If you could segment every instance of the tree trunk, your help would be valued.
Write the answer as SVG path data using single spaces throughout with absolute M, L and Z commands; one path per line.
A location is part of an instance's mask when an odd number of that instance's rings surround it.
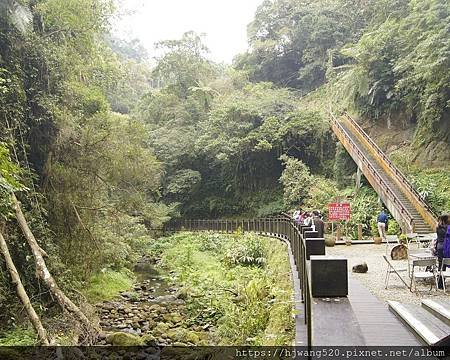
M 16 287 L 17 294 L 25 308 L 29 318 L 38 335 L 39 340 L 42 345 L 49 345 L 49 340 L 48 340 L 46 331 L 41 322 L 31 303 L 29 298 L 24 288 L 19 275 L 11 257 L 8 249 L 7 244 L 1 232 L 0 233 L 0 251 L 4 258 L 13 283 Z
M 43 258 L 46 254 L 39 246 L 35 238 L 28 225 L 21 209 L 20 204 L 14 194 L 12 194 L 12 198 L 17 220 L 32 251 L 35 260 L 37 277 L 41 279 L 48 287 L 51 293 L 57 300 L 60 306 L 76 316 L 89 334 L 94 336 L 99 332 L 91 323 L 85 315 L 63 292 L 58 286 L 56 282 L 50 273 Z

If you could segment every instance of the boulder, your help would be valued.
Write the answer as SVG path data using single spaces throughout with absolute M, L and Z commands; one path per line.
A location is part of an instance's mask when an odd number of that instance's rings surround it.
M 199 344 L 200 340 L 199 336 L 194 332 L 191 331 L 186 334 L 186 341 L 187 341 L 195 345 Z
M 208 342 L 209 338 L 209 334 L 207 332 L 197 331 L 195 332 L 199 339 L 202 341 Z
M 160 312 L 162 308 L 161 307 L 161 306 L 157 304 L 154 304 L 150 306 L 149 310 L 152 312 L 154 311 L 155 312 Z
M 353 266 L 352 271 L 355 273 L 367 273 L 368 269 L 367 263 L 363 262 L 363 263 Z
M 138 329 L 130 328 L 125 328 L 127 329 L 123 329 L 122 332 L 123 332 L 134 335 L 141 335 L 142 332 L 141 329 L 137 328 Z
M 188 345 L 182 342 L 176 342 L 172 344 L 174 345 L 172 346 L 179 347 L 184 347 Z
M 141 339 L 144 344 L 148 346 L 156 346 L 158 343 L 158 341 L 154 336 L 150 334 L 147 334 L 143 336 L 142 335 Z
M 155 334 L 159 335 L 164 334 L 169 330 L 169 325 L 168 325 L 165 323 L 159 322 L 157 325 L 154 329 Z
M 168 338 L 173 341 L 177 340 L 179 337 L 179 335 L 177 331 L 175 330 L 169 330 L 167 333 L 167 338 Z
M 163 315 L 163 319 L 168 322 L 177 323 L 182 322 L 183 319 L 181 315 L 177 313 L 168 313 Z
M 106 342 L 115 346 L 140 346 L 145 345 L 143 339 L 139 336 L 123 332 L 116 332 L 106 336 Z

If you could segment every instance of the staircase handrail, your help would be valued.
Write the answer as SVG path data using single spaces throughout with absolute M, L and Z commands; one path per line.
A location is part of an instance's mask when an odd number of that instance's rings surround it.
M 391 199 L 400 209 L 400 213 L 406 223 L 410 226 L 412 231 L 414 228 L 414 218 L 409 212 L 403 205 L 403 204 L 388 184 L 384 180 L 379 174 L 378 172 L 372 165 L 365 155 L 363 154 L 344 128 L 339 122 L 336 118 L 333 113 L 330 113 L 331 120 L 340 131 L 348 140 L 349 142 L 356 151 L 359 157 L 365 162 L 367 167 L 373 174 L 380 185 L 386 189 L 386 193 Z
M 423 197 L 413 186 L 407 178 L 392 162 L 389 158 L 379 147 L 354 119 L 346 112 L 344 114 L 351 123 L 358 131 L 370 144 L 377 152 L 382 159 L 389 167 L 399 179 L 408 189 L 422 206 L 435 218 L 437 217 L 430 205 L 426 201 Z

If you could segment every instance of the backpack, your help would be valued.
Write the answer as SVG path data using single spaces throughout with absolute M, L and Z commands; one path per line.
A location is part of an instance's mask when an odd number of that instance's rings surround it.
M 443 254 L 444 258 L 450 258 L 450 225 L 447 226 L 447 231 L 445 236 L 443 250 Z

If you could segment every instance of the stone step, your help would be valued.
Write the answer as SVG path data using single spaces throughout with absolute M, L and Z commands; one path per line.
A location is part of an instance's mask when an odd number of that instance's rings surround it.
M 404 304 L 394 301 L 388 301 L 388 307 L 396 316 L 408 326 L 414 335 L 427 345 L 433 345 L 438 344 L 443 346 L 447 341 L 450 346 L 450 326 L 445 323 L 426 310 L 419 306 L 411 304 Z
M 432 300 L 434 299 L 424 299 L 421 303 L 422 307 L 438 318 L 445 323 L 450 326 L 450 299 Z

